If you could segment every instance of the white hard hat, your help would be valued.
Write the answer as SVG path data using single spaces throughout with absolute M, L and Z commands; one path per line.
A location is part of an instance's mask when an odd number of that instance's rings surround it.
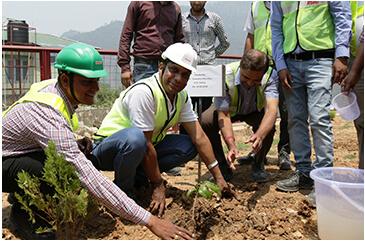
M 173 62 L 191 71 L 195 71 L 197 66 L 197 53 L 196 53 L 191 45 L 186 43 L 176 43 L 171 45 L 163 52 L 161 56 L 164 60 L 168 59 Z

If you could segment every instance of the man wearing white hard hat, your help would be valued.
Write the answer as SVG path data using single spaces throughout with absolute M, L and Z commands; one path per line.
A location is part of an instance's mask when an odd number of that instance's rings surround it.
M 96 166 L 101 170 L 115 170 L 115 183 L 128 194 L 133 193 L 133 188 L 148 183 L 152 185 L 152 198 L 150 206 L 151 212 L 162 216 L 165 208 L 165 183 L 161 176 L 162 172 L 181 165 L 194 158 L 198 151 L 220 188 L 230 194 L 230 190 L 219 169 L 209 140 L 202 129 L 192 108 L 191 100 L 187 93 L 184 89 L 189 79 L 191 72 L 196 70 L 197 60 L 197 54 L 189 44 L 175 43 L 167 48 L 162 54 L 163 61 L 159 64 L 159 71 L 151 77 L 142 80 L 123 91 L 113 105 L 111 110 L 104 119 L 95 137 L 97 145 L 92 153 L 98 160 Z M 180 122 L 187 131 L 188 135 L 167 134 L 167 129 Z

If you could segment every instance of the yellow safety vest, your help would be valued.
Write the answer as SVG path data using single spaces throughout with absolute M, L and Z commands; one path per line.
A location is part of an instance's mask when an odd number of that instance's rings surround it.
M 231 100 L 229 110 L 231 117 L 235 116 L 237 114 L 241 107 L 241 98 L 239 98 L 240 94 L 240 85 L 236 85 L 235 82 L 235 78 L 237 74 L 240 69 L 240 62 L 234 62 L 227 65 L 226 74 L 226 84 Z M 264 91 L 267 85 L 272 73 L 273 70 L 270 66 L 264 75 L 261 81 L 261 86 L 257 86 L 256 89 L 256 106 L 259 112 L 261 110 L 265 107 L 265 98 Z
M 270 10 L 266 8 L 265 3 L 262 1 L 256 1 L 254 2 L 253 2 L 251 7 L 251 11 L 254 27 L 254 49 L 260 50 L 261 51 L 269 55 L 270 56 L 272 56 L 271 33 L 271 29 L 269 19 L 270 21 Z
M 152 140 L 153 144 L 156 144 L 163 140 L 169 128 L 178 123 L 180 116 L 181 110 L 188 98 L 187 92 L 184 90 L 178 93 L 175 102 L 175 112 L 170 116 L 167 103 L 168 102 L 168 98 L 163 89 L 162 85 L 158 79 L 158 74 L 156 74 L 151 77 L 140 81 L 134 84 L 122 92 L 119 97 L 114 103 L 110 111 L 104 119 L 97 133 L 94 137 L 95 140 L 108 137 L 117 132 L 123 129 L 132 127 L 132 123 L 129 117 L 123 114 L 128 113 L 124 109 L 122 103 L 125 96 L 131 89 L 138 85 L 147 85 L 153 94 L 156 110 L 154 117 L 155 121 L 155 127 L 153 131 Z
M 6 110 L 1 114 L 4 118 L 8 112 L 16 105 L 21 103 L 30 102 L 36 102 L 48 105 L 59 111 L 66 120 L 71 127 L 74 132 L 78 129 L 78 118 L 75 112 L 72 116 L 68 110 L 65 102 L 59 95 L 52 93 L 40 92 L 41 90 L 50 85 L 55 85 L 58 80 L 54 79 L 47 80 L 32 84 L 28 92 L 21 98 L 14 103 Z
M 363 22 L 362 22 L 364 14 L 364 5 L 363 1 L 351 1 L 350 3 L 351 7 L 352 17 L 352 37 L 350 45 L 351 55 L 354 58 L 356 55 L 357 45 L 357 41 L 361 33 L 361 29 L 358 29 L 357 26 L 363 26 Z
M 293 52 L 298 45 L 305 51 L 313 51 L 333 49 L 335 48 L 335 31 L 333 22 L 328 3 L 320 1 L 282 1 L 281 6 L 283 13 L 283 25 L 282 27 L 284 39 L 283 48 L 285 54 Z

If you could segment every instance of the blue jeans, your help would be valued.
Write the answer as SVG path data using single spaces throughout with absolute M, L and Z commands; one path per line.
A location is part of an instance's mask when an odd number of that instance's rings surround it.
M 133 75 L 133 81 L 136 82 L 137 82 L 142 79 L 150 77 L 157 72 L 158 72 L 158 60 L 149 60 L 136 57 L 134 58 Z
M 308 175 L 313 168 L 326 167 L 333 166 L 333 138 L 332 125 L 329 114 L 331 101 L 332 73 L 332 68 L 333 60 L 326 58 L 314 59 L 306 61 L 297 61 L 289 58 L 285 60 L 292 78 L 292 90 L 284 90 L 288 112 L 288 121 L 290 140 L 290 146 L 294 154 L 296 162 L 296 169 L 300 172 Z M 314 147 L 316 158 L 312 166 L 311 157 L 311 144 L 309 132 L 310 127 L 313 139 Z
M 128 128 L 119 131 L 106 138 L 95 146 L 93 153 L 97 160 L 94 164 L 99 170 L 113 171 L 115 172 L 114 183 L 124 191 L 128 192 L 132 190 L 136 182 L 144 181 L 148 182 L 142 167 L 142 162 L 146 152 L 147 147 L 144 134 L 139 128 Z M 159 167 L 161 172 L 166 171 L 174 167 L 179 166 L 189 161 L 195 157 L 197 153 L 195 148 L 189 136 L 185 135 L 167 135 L 160 143 L 155 146 Z

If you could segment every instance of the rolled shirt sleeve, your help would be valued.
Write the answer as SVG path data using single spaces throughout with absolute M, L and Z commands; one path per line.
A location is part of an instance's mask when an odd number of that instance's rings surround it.
M 282 29 L 282 21 L 283 13 L 281 7 L 281 2 L 279 1 L 273 1 L 271 7 L 271 14 L 270 21 L 272 33 L 272 52 L 276 67 L 276 69 L 278 72 L 284 69 L 287 69 L 286 63 L 284 58 L 283 45 L 283 41 L 284 39 Z

